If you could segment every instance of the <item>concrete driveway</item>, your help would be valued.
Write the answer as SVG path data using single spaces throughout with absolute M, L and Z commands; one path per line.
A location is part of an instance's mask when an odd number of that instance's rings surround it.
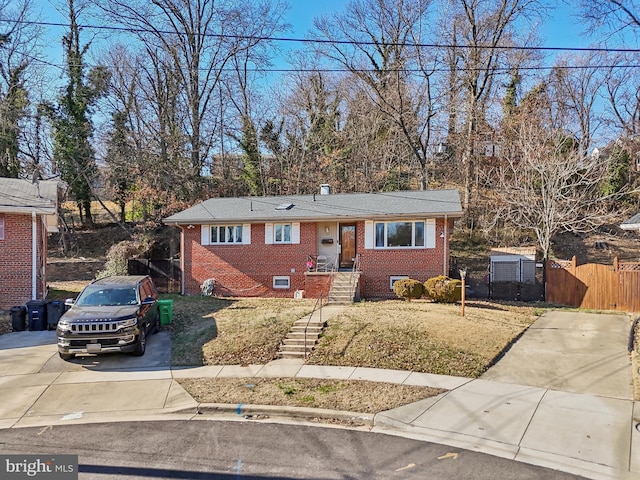
M 532 386 L 577 393 L 582 393 L 624 399 L 633 399 L 633 388 L 630 356 L 627 350 L 630 321 L 627 315 L 553 311 L 546 313 L 536 321 L 498 362 L 483 375 L 481 379 Z
M 124 354 L 112 354 L 79 356 L 70 361 L 62 361 L 57 352 L 55 331 L 26 331 L 0 335 L 0 429 L 18 426 L 63 424 L 72 421 L 112 421 L 115 414 L 118 419 L 138 418 L 142 415 L 162 414 L 173 409 L 195 408 L 197 404 L 172 377 L 170 368 L 171 340 L 169 331 L 149 336 L 145 355 L 141 357 Z
M 171 340 L 169 332 L 161 332 L 156 335 L 149 335 L 145 356 L 138 357 L 128 354 L 80 355 L 69 361 L 62 360 L 57 353 L 56 338 L 56 331 L 32 331 L 14 332 L 0 336 L 0 376 L 41 373 L 53 373 L 89 370 L 94 371 L 132 371 L 136 370 L 145 371 L 157 369 L 169 369 L 171 357 Z

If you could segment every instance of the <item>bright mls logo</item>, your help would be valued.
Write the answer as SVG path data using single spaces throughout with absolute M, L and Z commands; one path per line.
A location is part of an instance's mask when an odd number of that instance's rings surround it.
M 78 480 L 78 455 L 4 455 L 0 457 L 0 477 L 4 480 L 30 479 L 67 480 Z

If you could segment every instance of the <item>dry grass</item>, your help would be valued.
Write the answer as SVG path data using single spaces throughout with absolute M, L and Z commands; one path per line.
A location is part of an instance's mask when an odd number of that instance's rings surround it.
M 174 333 L 172 359 L 173 365 L 204 365 L 227 364 L 241 365 L 266 363 L 274 359 L 281 341 L 287 334 L 293 322 L 311 311 L 313 302 L 309 300 L 273 299 L 223 299 L 211 297 L 187 297 L 171 296 L 174 300 Z
M 180 379 L 180 384 L 198 401 L 204 403 L 251 404 L 307 407 L 366 413 L 375 413 L 393 408 L 436 395 L 445 391 L 431 388 L 363 381 L 279 378 L 230 378 L 206 379 Z
M 345 311 L 329 320 L 327 329 L 309 360 L 310 364 L 356 366 L 397 369 L 472 377 L 478 377 L 503 350 L 533 322 L 536 313 L 533 307 L 482 302 L 467 303 L 464 318 L 460 314 L 460 306 L 437 304 L 422 300 L 409 302 L 395 301 L 366 302 L 345 306 Z M 216 364 L 260 364 L 273 360 L 279 344 L 293 322 L 311 308 L 311 303 L 288 299 L 251 299 L 235 300 L 197 297 L 183 298 L 177 297 L 175 302 L 173 364 L 187 365 Z M 372 413 L 393 408 L 441 393 L 429 388 L 356 381 L 257 378 L 245 379 L 217 379 L 199 378 L 179 381 L 198 401 L 205 403 L 235 403 L 313 407 Z
M 535 320 L 533 307 L 501 304 L 475 301 L 466 305 L 464 318 L 459 305 L 431 303 L 423 300 L 407 302 L 395 301 L 365 302 L 351 306 L 342 314 L 331 319 L 323 337 L 309 360 L 310 364 L 356 366 L 397 369 L 459 376 L 476 377 L 483 373 L 499 354 Z

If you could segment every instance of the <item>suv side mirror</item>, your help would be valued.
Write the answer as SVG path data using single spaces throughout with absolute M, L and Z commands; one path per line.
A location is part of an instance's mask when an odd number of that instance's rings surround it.
M 75 301 L 75 298 L 66 298 L 64 302 L 65 307 L 66 306 L 70 306 L 74 305 Z
M 153 297 L 148 297 L 143 300 L 142 305 L 151 305 L 155 303 L 156 299 Z

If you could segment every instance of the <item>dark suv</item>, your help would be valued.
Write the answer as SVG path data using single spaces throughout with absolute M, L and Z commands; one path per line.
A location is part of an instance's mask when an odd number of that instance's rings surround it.
M 149 332 L 158 332 L 160 324 L 157 290 L 149 276 L 113 276 L 97 280 L 85 287 L 75 301 L 67 300 L 71 307 L 60 319 L 57 326 L 57 344 L 60 357 L 65 360 L 71 359 L 78 353 L 97 354 L 111 352 L 129 352 L 139 356 L 144 355 L 146 347 L 146 337 Z

